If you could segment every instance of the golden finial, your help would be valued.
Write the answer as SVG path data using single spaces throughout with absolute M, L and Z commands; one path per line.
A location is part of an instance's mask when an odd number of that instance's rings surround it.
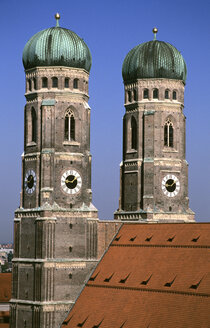
M 156 40 L 156 35 L 158 31 L 158 30 L 155 26 L 153 29 L 154 37 L 153 41 L 154 40 Z
M 56 27 L 59 27 L 59 24 L 60 14 L 58 13 L 55 14 L 56 23 Z

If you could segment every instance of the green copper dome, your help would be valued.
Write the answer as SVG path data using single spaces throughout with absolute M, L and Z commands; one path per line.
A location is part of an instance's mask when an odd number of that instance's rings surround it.
M 155 40 L 140 44 L 132 49 L 125 58 L 122 69 L 122 73 L 124 81 L 130 81 L 134 79 L 155 78 L 166 78 L 179 80 L 186 81 L 186 77 L 187 71 L 185 62 L 181 54 L 175 47 L 168 43 L 154 39 Z
M 77 34 L 70 30 L 63 28 L 59 27 L 58 22 L 59 17 L 55 19 L 57 19 L 57 26 L 43 30 L 34 35 L 27 43 L 24 48 L 23 53 L 23 64 L 25 69 L 32 68 L 38 66 L 65 66 L 70 67 L 81 68 L 90 71 L 91 65 L 91 55 L 89 49 L 86 44 Z

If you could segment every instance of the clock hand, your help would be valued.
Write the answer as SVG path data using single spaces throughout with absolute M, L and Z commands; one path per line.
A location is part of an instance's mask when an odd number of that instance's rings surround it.
M 175 183 L 175 182 L 174 180 L 172 184 L 167 184 L 166 182 L 165 186 L 168 187 L 172 187 Z
M 30 183 L 32 179 L 32 176 L 29 176 L 27 181 L 29 182 L 27 183 Z
M 73 183 L 75 181 L 76 177 L 75 176 L 73 180 L 70 180 L 66 179 L 65 182 L 68 183 Z

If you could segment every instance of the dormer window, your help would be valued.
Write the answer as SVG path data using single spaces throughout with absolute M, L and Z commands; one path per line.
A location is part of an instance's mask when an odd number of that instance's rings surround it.
M 53 77 L 52 80 L 52 88 L 57 88 L 58 86 L 58 78 L 57 77 Z

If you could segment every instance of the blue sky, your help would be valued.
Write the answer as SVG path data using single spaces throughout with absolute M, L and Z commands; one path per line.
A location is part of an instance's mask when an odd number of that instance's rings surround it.
M 173 1 L 107 0 L 85 0 L 75 1 L 59 0 L 31 1 L 1 0 L 1 59 L 0 64 L 1 74 L 0 85 L 1 89 L 0 130 L 1 163 L 0 178 L 1 183 L 0 194 L 1 203 L 0 228 L 0 242 L 12 241 L 13 221 L 14 211 L 19 205 L 21 177 L 21 155 L 23 151 L 23 111 L 25 103 L 24 93 L 25 87 L 24 70 L 22 64 L 22 53 L 24 46 L 30 37 L 41 30 L 55 25 L 54 13 L 59 12 L 61 16 L 60 26 L 71 29 L 84 39 L 90 49 L 92 56 L 92 67 L 90 73 L 90 99 L 89 103 L 92 109 L 91 116 L 91 152 L 93 156 L 92 175 L 93 202 L 99 210 L 99 218 L 104 219 L 112 219 L 114 211 L 118 208 L 119 188 L 119 166 L 122 155 L 122 119 L 124 112 L 123 102 L 124 98 L 121 70 L 123 61 L 128 51 L 138 44 L 153 39 L 152 29 L 155 25 L 159 30 L 157 39 L 171 43 L 181 52 L 186 62 L 188 71 L 185 95 L 185 114 L 187 118 L 187 160 L 189 164 L 189 193 L 191 209 L 196 212 L 196 221 L 210 221 L 210 135 L 209 131 L 210 121 L 209 97 L 210 91 L 210 18 L 210 2 L 202 0 L 198 1 L 177 0 Z

